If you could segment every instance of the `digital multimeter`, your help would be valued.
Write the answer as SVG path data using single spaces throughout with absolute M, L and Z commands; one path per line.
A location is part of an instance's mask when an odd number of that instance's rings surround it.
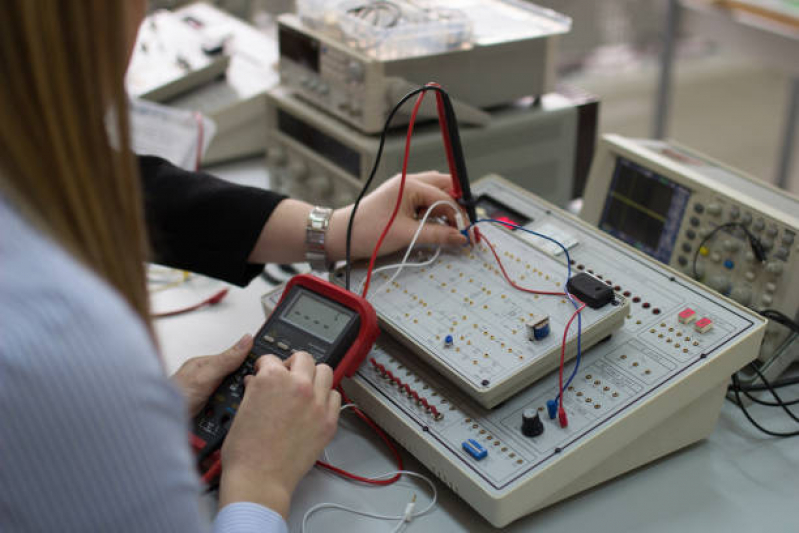
M 379 332 L 376 314 L 373 308 L 364 298 L 314 276 L 296 275 L 288 283 L 277 306 L 255 336 L 252 350 L 242 365 L 234 372 L 227 376 L 212 395 L 203 410 L 194 418 L 191 442 L 196 452 L 204 451 L 207 446 L 219 447 L 227 432 L 244 394 L 244 376 L 254 373 L 255 361 L 263 355 L 272 354 L 285 360 L 298 351 L 306 351 L 319 363 L 328 364 L 334 371 L 333 387 L 337 386 L 343 377 L 352 376 L 373 346 Z

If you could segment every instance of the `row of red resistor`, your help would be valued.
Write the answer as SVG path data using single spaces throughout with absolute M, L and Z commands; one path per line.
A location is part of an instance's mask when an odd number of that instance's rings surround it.
M 430 404 L 428 400 L 422 396 L 407 383 L 405 383 L 382 364 L 377 362 L 374 358 L 370 358 L 370 362 L 375 369 L 380 372 L 382 377 L 391 381 L 396 384 L 399 390 L 404 392 L 409 398 L 413 398 L 419 406 L 423 406 L 425 410 L 431 414 L 436 421 L 443 419 L 443 414 L 439 411 L 435 405 Z

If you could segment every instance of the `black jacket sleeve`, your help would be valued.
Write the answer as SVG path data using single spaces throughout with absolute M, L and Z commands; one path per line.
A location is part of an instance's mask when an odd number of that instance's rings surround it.
M 138 156 L 143 190 L 146 220 L 154 262 L 207 275 L 241 286 L 246 285 L 263 269 L 263 265 L 249 263 L 247 260 L 266 222 L 275 208 L 285 197 L 276 193 L 256 188 L 236 185 L 205 173 L 185 171 L 160 158 L 151 156 Z

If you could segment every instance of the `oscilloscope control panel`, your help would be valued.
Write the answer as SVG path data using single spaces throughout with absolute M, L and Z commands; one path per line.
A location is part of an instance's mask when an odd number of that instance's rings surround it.
M 558 393 L 557 371 L 527 381 L 520 390 L 492 408 L 487 408 L 469 394 L 425 352 L 409 349 L 402 328 L 388 328 L 392 335 L 383 335 L 353 379 L 343 382 L 350 398 L 489 522 L 498 527 L 707 436 L 715 424 L 730 374 L 755 357 L 765 329 L 765 320 L 743 307 L 720 297 L 677 272 L 498 177 L 492 175 L 473 184 L 474 195 L 526 218 L 525 226 L 568 243 L 574 273 L 585 272 L 605 281 L 627 302 L 621 327 L 608 338 L 585 350 L 576 376 L 562 400 L 570 418 L 567 428 L 547 416 L 546 402 Z M 517 283 L 533 287 L 542 282 L 537 273 L 521 281 L 527 259 L 538 255 L 527 252 L 520 257 Z M 417 294 L 431 294 L 431 285 L 442 281 L 429 278 L 429 272 L 414 272 Z M 562 302 L 525 295 L 531 308 L 536 305 L 552 315 Z M 424 313 L 418 320 L 427 320 L 431 335 L 449 326 L 448 319 Z M 497 315 L 489 324 L 498 330 L 511 321 Z M 493 277 L 486 266 L 474 280 Z M 572 360 L 564 369 L 569 375 L 576 364 Z M 508 286 L 497 289 L 508 294 Z
M 580 217 L 659 260 L 697 279 L 719 293 L 753 309 L 776 309 L 793 318 L 799 312 L 799 198 L 743 174 L 684 147 L 665 141 L 631 139 L 607 134 L 601 141 L 584 195 L 585 201 Z M 762 348 L 765 355 L 774 352 L 782 338 L 778 329 L 771 328 Z M 765 261 L 759 261 L 750 244 L 747 231 L 759 242 L 765 254 Z M 718 226 L 726 226 L 712 234 Z

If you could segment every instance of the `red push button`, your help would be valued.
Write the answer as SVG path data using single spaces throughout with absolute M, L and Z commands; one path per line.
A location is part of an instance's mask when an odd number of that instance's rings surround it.
M 705 333 L 712 328 L 713 324 L 712 320 L 708 318 L 702 318 L 696 322 L 695 327 L 696 331 L 700 333 Z
M 696 319 L 696 312 L 690 308 L 686 308 L 678 314 L 678 318 L 681 323 L 685 324 L 689 324 Z

